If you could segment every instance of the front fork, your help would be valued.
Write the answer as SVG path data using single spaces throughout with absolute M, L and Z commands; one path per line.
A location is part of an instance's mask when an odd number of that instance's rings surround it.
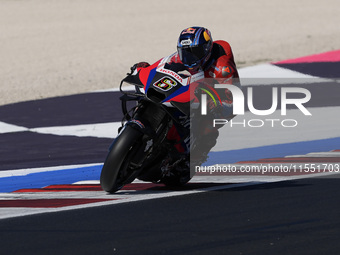
M 163 109 L 161 106 L 152 102 L 145 100 L 140 100 L 139 104 L 135 108 L 133 114 L 125 124 L 130 126 L 138 130 L 143 133 L 142 139 L 139 143 L 139 147 L 135 154 L 132 158 L 131 162 L 131 166 L 135 168 L 141 168 L 143 165 L 146 159 L 156 157 L 160 151 L 156 150 L 159 149 L 161 144 L 165 141 L 171 120 L 167 113 Z

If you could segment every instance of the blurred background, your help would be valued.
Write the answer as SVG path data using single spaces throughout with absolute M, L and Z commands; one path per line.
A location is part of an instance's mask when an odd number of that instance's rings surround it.
M 228 41 L 231 45 L 239 68 L 264 63 L 340 49 L 340 1 L 336 0 L 317 1 L 313 0 L 259 0 L 255 1 L 243 0 L 192 0 L 182 1 L 178 0 L 166 1 L 146 0 L 142 1 L 132 0 L 127 1 L 109 0 L 0 0 L 0 105 L 29 100 L 112 88 L 118 86 L 120 81 L 134 63 L 141 61 L 153 62 L 176 51 L 176 42 L 181 30 L 190 26 L 204 26 L 210 29 L 214 40 L 221 39 Z

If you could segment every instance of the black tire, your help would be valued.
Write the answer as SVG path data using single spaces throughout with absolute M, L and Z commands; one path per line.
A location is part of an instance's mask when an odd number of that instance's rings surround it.
M 136 129 L 130 126 L 125 126 L 119 135 L 114 141 L 107 156 L 102 169 L 100 179 L 100 183 L 103 190 L 108 192 L 113 193 L 117 191 L 123 187 L 128 178 L 129 180 L 134 173 L 132 170 L 130 175 L 126 175 L 126 173 L 129 169 L 129 160 L 127 160 L 128 156 L 135 150 L 136 145 L 140 144 L 143 133 Z

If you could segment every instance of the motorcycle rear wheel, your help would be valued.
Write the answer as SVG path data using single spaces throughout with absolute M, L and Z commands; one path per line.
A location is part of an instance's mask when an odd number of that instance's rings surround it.
M 113 193 L 119 190 L 126 184 L 130 183 L 136 178 L 138 174 L 137 170 L 130 169 L 129 159 L 131 154 L 138 148 L 138 143 L 140 143 L 143 133 L 136 129 L 130 126 L 125 126 L 119 135 L 114 141 L 107 156 L 101 171 L 100 182 L 102 189 L 107 192 Z

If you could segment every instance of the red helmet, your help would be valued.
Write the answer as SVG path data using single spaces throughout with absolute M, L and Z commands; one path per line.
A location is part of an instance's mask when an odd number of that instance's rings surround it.
M 190 27 L 183 30 L 180 35 L 178 41 L 177 45 L 177 49 L 180 59 L 185 66 L 189 68 L 194 68 L 198 67 L 203 66 L 210 57 L 213 43 L 210 31 L 203 27 Z

